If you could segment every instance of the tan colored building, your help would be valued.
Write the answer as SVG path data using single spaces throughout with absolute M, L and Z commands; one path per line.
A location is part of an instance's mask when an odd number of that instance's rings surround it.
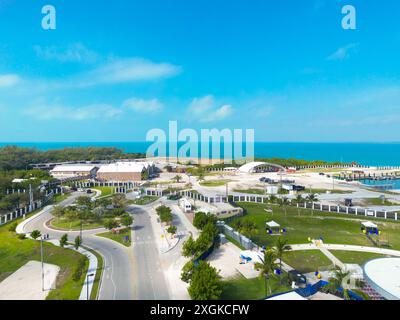
M 127 182 L 125 181 L 142 181 L 146 173 L 151 174 L 153 170 L 154 165 L 152 163 L 144 162 L 119 162 L 101 166 L 97 173 L 97 180 L 102 181 Z
M 61 179 L 71 178 L 78 177 L 94 177 L 98 169 L 99 168 L 93 165 L 59 165 L 54 168 L 54 169 L 50 171 L 50 173 L 54 178 Z

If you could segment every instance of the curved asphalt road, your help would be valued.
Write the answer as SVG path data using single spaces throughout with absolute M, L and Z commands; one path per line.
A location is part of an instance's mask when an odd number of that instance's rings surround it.
M 104 267 L 99 295 L 99 300 L 131 300 L 135 299 L 135 287 L 133 267 L 133 255 L 131 250 L 111 240 L 93 235 L 102 231 L 100 230 L 83 231 L 83 245 L 84 245 L 98 252 L 102 255 L 104 262 Z M 28 223 L 25 227 L 25 232 L 30 232 L 36 229 L 41 231 L 43 235 L 48 233 L 51 239 L 60 239 L 63 234 L 68 233 L 70 240 L 79 235 L 79 231 L 69 232 L 50 229 L 46 226 L 46 222 L 52 218 L 51 211 L 53 206 L 49 206 L 42 210 L 42 213 L 35 219 Z M 78 196 L 83 194 L 75 193 L 64 201 L 59 204 L 61 206 L 67 206 L 73 203 Z

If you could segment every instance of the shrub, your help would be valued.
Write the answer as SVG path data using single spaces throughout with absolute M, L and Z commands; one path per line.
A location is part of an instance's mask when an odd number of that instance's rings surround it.
M 14 223 L 13 223 L 9 226 L 8 230 L 11 232 L 15 232 L 18 225 L 18 223 L 16 222 Z
M 26 235 L 24 234 L 18 234 L 17 238 L 18 236 L 18 239 L 23 240 L 27 239 L 26 238 Z

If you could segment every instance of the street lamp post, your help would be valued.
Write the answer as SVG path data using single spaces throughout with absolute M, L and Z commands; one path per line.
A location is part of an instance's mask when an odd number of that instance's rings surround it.
M 86 278 L 87 278 L 86 280 L 87 296 L 87 300 L 90 300 L 89 293 L 89 278 L 94 276 L 94 273 L 90 273 L 92 274 L 88 274 Z

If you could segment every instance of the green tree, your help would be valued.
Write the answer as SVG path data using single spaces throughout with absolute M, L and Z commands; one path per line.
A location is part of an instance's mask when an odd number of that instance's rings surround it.
M 131 226 L 133 224 L 133 220 L 132 216 L 128 215 L 130 214 L 126 214 L 121 217 L 121 221 L 122 225 L 126 226 L 127 227 Z
M 196 212 L 193 220 L 193 224 L 197 229 L 202 230 L 204 230 L 203 229 L 207 223 L 211 221 L 213 223 L 215 223 L 215 218 L 212 214 L 208 214 L 203 212 Z
M 8 230 L 11 232 L 15 232 L 18 225 L 18 223 L 16 222 L 14 223 L 13 223 L 9 226 Z
M 192 258 L 197 255 L 198 250 L 196 241 L 194 240 L 192 236 L 190 236 L 184 243 L 182 247 L 182 254 L 183 256 L 188 258 Z
M 171 211 L 170 209 L 167 211 L 165 211 L 160 214 L 160 218 L 161 222 L 169 224 L 170 223 L 173 221 L 173 216 Z
M 60 242 L 60 246 L 63 247 L 66 245 L 67 245 L 68 239 L 68 234 L 65 234 L 61 237 Z
M 37 238 L 41 237 L 41 232 L 38 230 L 33 230 L 31 233 L 31 237 L 36 240 Z
M 178 183 L 182 180 L 182 176 L 181 175 L 177 175 L 172 179 L 174 180 Z
M 82 243 L 82 238 L 80 236 L 76 236 L 78 237 L 75 237 L 74 246 L 76 250 L 78 250 Z
M 336 295 L 340 295 L 340 288 L 344 289 L 343 290 L 342 294 L 345 300 L 349 300 L 350 299 L 349 295 L 349 291 L 347 287 L 347 283 L 348 277 L 350 273 L 349 271 L 345 271 L 339 268 L 333 270 L 333 275 L 329 278 L 328 282 L 330 282 L 325 286 L 323 287 L 323 291 L 329 293 Z
M 119 226 L 118 222 L 114 219 L 112 218 L 108 218 L 110 219 L 105 219 L 104 222 L 104 227 L 109 230 L 111 230 L 118 227 Z
M 172 235 L 176 234 L 177 230 L 177 227 L 175 226 L 169 226 L 169 228 L 167 230 L 168 233 Z
M 318 199 L 316 195 L 314 194 L 309 194 L 306 198 L 307 201 L 310 202 L 311 202 L 311 207 L 312 217 L 314 213 L 314 202 L 318 201 Z
M 255 268 L 260 271 L 260 277 L 264 278 L 265 292 L 265 296 L 269 296 L 273 293 L 272 292 L 270 285 L 270 277 L 274 274 L 274 270 L 277 268 L 277 264 L 275 263 L 276 257 L 277 259 L 276 254 L 274 250 L 266 250 L 264 254 L 264 262 L 262 263 L 257 263 L 255 264 Z
M 192 277 L 193 272 L 195 268 L 195 265 L 193 261 L 191 259 L 190 261 L 186 263 L 182 269 L 181 276 L 181 280 L 187 283 L 189 283 Z
M 190 296 L 192 300 L 216 300 L 220 299 L 222 292 L 222 284 L 220 276 L 218 271 L 207 262 L 203 261 L 200 261 L 197 267 L 195 267 L 191 276 L 190 284 L 188 290 Z
M 275 243 L 275 249 L 276 255 L 279 260 L 279 267 L 282 272 L 282 258 L 285 252 L 287 252 L 291 250 L 291 248 L 288 244 L 288 240 L 281 237 L 277 238 L 277 239 Z
M 92 205 L 92 202 L 90 197 L 86 196 L 81 196 L 76 199 L 76 203 L 78 206 L 82 206 L 90 209 Z

